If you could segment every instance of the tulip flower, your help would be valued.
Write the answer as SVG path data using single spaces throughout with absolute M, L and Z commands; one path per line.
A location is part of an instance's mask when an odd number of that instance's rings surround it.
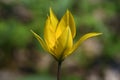
M 88 33 L 82 36 L 77 42 L 73 43 L 73 41 L 76 35 L 76 28 L 75 24 L 74 19 L 70 11 L 68 9 L 66 12 L 63 17 L 62 17 L 60 21 L 57 18 L 51 8 L 50 9 L 50 14 L 47 18 L 44 30 L 44 38 L 41 37 L 33 31 L 32 32 L 39 42 L 45 51 L 46 51 L 52 55 L 59 63 L 63 62 L 63 60 L 74 52 L 80 45 L 82 43 L 87 39 L 93 37 L 100 35 L 102 34 L 100 33 Z

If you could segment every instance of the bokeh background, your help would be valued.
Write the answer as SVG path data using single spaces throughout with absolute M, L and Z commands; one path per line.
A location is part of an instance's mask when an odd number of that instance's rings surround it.
M 49 13 L 49 9 L 51 6 L 53 10 L 58 17 L 60 19 L 66 11 L 68 9 L 70 10 L 74 17 L 76 24 L 77 31 L 77 35 L 75 39 L 75 41 L 77 41 L 79 37 L 89 32 L 101 32 L 104 34 L 103 35 L 86 40 L 74 53 L 74 54 L 68 57 L 64 62 L 62 66 L 62 80 L 120 80 L 120 0 L 0 0 L 0 80 L 56 80 L 56 73 L 57 63 L 53 58 L 53 57 L 44 51 L 38 42 L 30 31 L 31 29 L 33 30 L 40 35 L 43 36 L 43 32 L 45 21 Z

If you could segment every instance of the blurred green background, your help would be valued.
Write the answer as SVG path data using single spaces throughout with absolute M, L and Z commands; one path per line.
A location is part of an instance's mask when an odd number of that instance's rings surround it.
M 58 18 L 60 19 L 66 11 L 68 9 L 70 10 L 74 17 L 76 24 L 77 31 L 77 35 L 75 39 L 75 41 L 77 41 L 79 37 L 89 32 L 99 32 L 103 33 L 103 35 L 87 40 L 83 43 L 78 50 L 74 52 L 74 54 L 67 58 L 64 62 L 62 66 L 62 80 L 120 80 L 120 40 L 120 0 L 0 0 L 0 80 L 56 80 L 56 71 L 57 63 L 53 58 L 53 57 L 44 51 L 38 42 L 30 31 L 31 29 L 35 31 L 37 33 L 42 36 L 44 27 L 45 21 L 49 13 L 49 9 L 51 6 L 53 10 Z

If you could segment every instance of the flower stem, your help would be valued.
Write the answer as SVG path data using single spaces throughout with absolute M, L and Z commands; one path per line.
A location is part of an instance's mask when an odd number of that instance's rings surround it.
M 62 62 L 58 62 L 58 66 L 57 73 L 57 80 L 60 80 L 60 76 L 61 66 Z

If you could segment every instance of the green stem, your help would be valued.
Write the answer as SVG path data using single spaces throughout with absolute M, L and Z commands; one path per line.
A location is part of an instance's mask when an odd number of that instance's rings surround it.
M 57 80 L 60 80 L 60 76 L 61 66 L 62 62 L 58 62 L 58 66 L 57 73 Z

